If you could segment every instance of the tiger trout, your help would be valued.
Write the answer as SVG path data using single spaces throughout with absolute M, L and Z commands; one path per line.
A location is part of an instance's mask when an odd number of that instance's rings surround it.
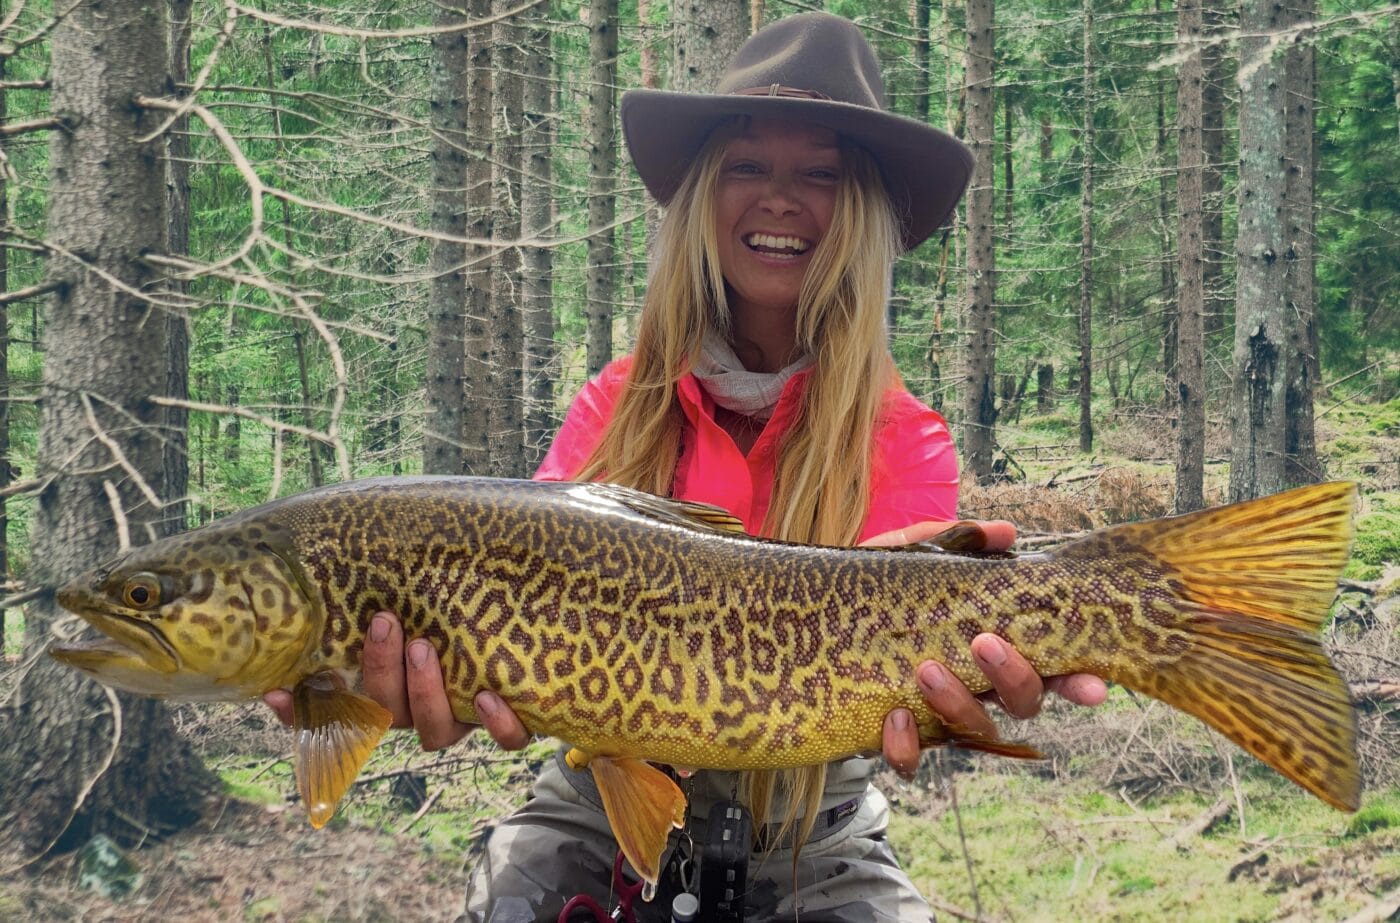
M 476 692 L 495 689 L 533 732 L 568 741 L 572 766 L 591 761 L 610 823 L 624 853 L 644 878 L 655 883 L 667 835 L 685 819 L 685 796 L 653 763 L 728 770 L 796 767 L 880 750 L 883 719 L 895 707 L 913 709 L 924 745 L 950 744 L 1018 756 L 1037 756 L 1033 749 L 944 724 L 927 706 L 913 678 L 923 659 L 941 660 L 975 693 L 990 685 L 967 653 L 973 636 L 992 631 L 1014 645 L 1042 675 L 1090 672 L 1194 714 L 1327 804 L 1353 811 L 1360 800 L 1354 713 L 1347 689 L 1317 640 L 1349 550 L 1356 488 L 1347 482 L 1310 486 L 1264 499 L 1172 518 L 1109 527 L 1044 553 L 964 555 L 922 545 L 893 549 L 823 547 L 754 539 L 726 511 L 607 485 L 429 477 L 358 480 L 281 499 L 125 553 L 59 590 L 58 601 L 103 633 L 101 640 L 55 646 L 51 655 L 115 688 L 173 699 L 239 701 L 282 686 L 294 690 L 296 780 L 312 824 L 324 825 L 391 720 L 385 709 L 357 691 L 361 648 L 373 613 L 388 609 L 400 615 L 407 635 L 428 638 L 439 652 L 455 717 L 473 723 Z

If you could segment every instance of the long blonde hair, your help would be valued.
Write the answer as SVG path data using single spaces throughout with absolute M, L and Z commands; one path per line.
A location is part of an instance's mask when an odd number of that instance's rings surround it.
M 899 226 L 875 162 L 865 150 L 842 142 L 843 165 L 830 227 L 815 249 L 799 293 L 796 319 L 797 349 L 814 358 L 801 409 L 778 452 L 771 503 L 760 533 L 781 539 L 835 545 L 855 544 L 868 512 L 873 434 L 885 389 L 898 379 L 886 344 L 885 321 L 892 263 L 899 250 Z M 583 480 L 603 479 L 665 496 L 671 492 L 683 423 L 675 386 L 697 357 L 707 330 L 729 330 L 729 311 L 719 263 L 714 203 L 724 147 L 745 125 L 740 119 L 714 132 L 669 206 L 658 233 L 631 369 L 604 435 L 577 477 Z M 788 796 L 781 829 L 784 834 L 801 819 L 796 842 L 805 841 L 815 823 L 826 778 L 825 765 L 778 772 L 747 772 L 741 782 L 741 796 L 760 824 L 767 822 L 778 787 Z

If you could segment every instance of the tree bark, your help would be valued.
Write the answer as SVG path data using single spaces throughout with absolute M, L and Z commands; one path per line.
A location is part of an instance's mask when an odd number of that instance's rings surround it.
M 1314 390 L 1319 374 L 1317 355 L 1314 186 L 1315 174 L 1315 129 L 1314 102 L 1316 81 L 1315 48 L 1311 36 L 1305 36 L 1286 51 L 1284 59 L 1286 79 L 1286 194 L 1288 213 L 1288 243 L 1286 272 L 1288 289 L 1289 367 L 1285 412 L 1287 425 L 1285 483 L 1290 486 L 1316 483 L 1326 478 L 1317 452 L 1314 425 Z M 1294 25 L 1311 22 L 1315 11 L 1315 0 L 1290 0 L 1288 9 Z
M 1093 447 L 1093 430 L 1091 414 L 1092 388 L 1093 234 L 1093 197 L 1095 132 L 1094 99 L 1093 12 L 1092 0 L 1083 0 L 1083 32 L 1082 36 L 1083 66 L 1082 84 L 1083 108 L 1083 127 L 1081 135 L 1081 233 L 1079 314 L 1078 320 L 1079 364 L 1079 447 L 1081 452 L 1090 453 Z
M 489 445 L 490 473 L 497 477 L 524 477 L 523 332 L 522 250 L 517 244 L 498 249 L 494 263 L 495 282 L 490 325 L 491 405 Z M 493 233 L 500 242 L 518 240 L 521 232 L 522 119 L 523 99 L 521 28 L 513 17 L 499 20 L 494 26 L 496 88 L 494 110 L 496 126 L 493 187 L 495 199 Z M 516 5 L 514 0 L 494 0 L 495 11 L 499 16 Z
M 1224 209 L 1223 187 L 1225 135 L 1225 57 L 1222 44 L 1208 41 L 1201 52 L 1204 77 L 1201 120 L 1203 143 L 1202 200 L 1202 224 L 1204 315 L 1205 335 L 1210 342 L 1217 342 L 1223 333 L 1231 306 L 1224 292 L 1223 267 L 1225 248 L 1223 225 Z M 1225 26 L 1226 14 L 1212 6 L 1203 9 L 1202 19 L 1206 39 L 1217 38 Z
M 463 365 L 465 360 L 466 298 L 465 262 L 467 251 L 463 244 L 434 239 L 431 244 L 425 394 L 426 406 L 423 443 L 423 473 L 456 475 L 464 472 L 464 415 L 467 396 L 463 386 Z M 469 97 L 467 33 L 460 31 L 435 34 L 432 38 L 430 121 L 433 133 L 432 150 L 431 226 L 434 231 L 455 237 L 465 236 L 467 229 L 467 101 Z M 436 7 L 435 26 L 450 26 L 466 20 L 466 0 L 447 0 Z
M 996 415 L 995 396 L 996 343 L 994 223 L 994 52 L 994 0 L 969 0 L 967 8 L 967 42 L 965 60 L 967 140 L 976 159 L 967 199 L 968 245 L 966 254 L 968 283 L 966 321 L 969 334 L 963 441 L 963 448 L 967 469 L 983 484 L 991 479 Z
M 160 282 L 141 257 L 166 245 L 167 211 L 164 138 L 139 142 L 159 121 L 135 107 L 136 96 L 166 94 L 169 32 L 161 4 L 115 1 L 70 7 L 52 32 L 53 111 L 67 115 L 74 128 L 52 135 L 48 237 L 54 244 L 123 283 L 124 291 L 69 260 L 54 259 L 49 271 L 65 285 L 53 299 L 44 332 L 43 404 L 36 475 L 49 481 L 34 516 L 31 577 L 36 586 L 53 587 L 116 552 L 119 534 L 138 544 L 160 535 L 166 491 L 161 408 L 150 400 L 167 387 L 167 324 L 160 310 L 133 292 L 158 291 Z M 42 655 L 60 616 L 50 594 L 28 607 L 24 644 L 34 666 L 23 674 L 0 763 L 0 798 L 7 829 L 24 850 L 39 852 L 104 832 L 129 841 L 193 822 L 214 780 L 178 737 L 161 702 L 111 693 Z
M 0 491 L 9 486 L 11 481 L 10 400 L 8 357 L 9 343 L 8 302 L 0 303 Z M 9 583 L 8 511 L 6 497 L 0 493 L 0 582 Z M 9 247 L 0 246 L 0 293 L 9 293 Z M 9 216 L 7 176 L 0 170 L 0 216 Z M 0 607 L 0 664 L 7 650 L 5 609 Z M 4 124 L 8 116 L 8 93 L 0 86 L 0 124 Z M 0 156 L 5 164 L 9 162 L 4 139 L 0 137 Z M 0 54 L 0 81 L 4 81 L 7 58 Z M 3 590 L 5 596 L 10 595 L 8 590 Z
M 590 55 L 590 78 L 588 92 L 587 123 L 589 158 L 589 187 L 587 259 L 587 343 L 586 352 L 587 374 L 597 375 L 612 359 L 612 329 L 616 282 L 614 241 L 616 149 L 615 111 L 616 107 L 618 32 L 618 0 L 592 0 L 589 9 Z
M 463 379 L 467 401 L 463 422 L 463 466 L 466 474 L 488 474 L 488 444 L 490 428 L 490 403 L 485 398 L 489 392 L 491 372 L 488 321 L 493 301 L 492 250 L 483 246 L 468 246 L 465 283 L 467 287 Z M 485 25 L 469 30 L 469 95 L 466 132 L 473 147 L 468 156 L 466 196 L 469 238 L 489 239 L 493 234 L 492 165 L 494 154 L 492 139 L 494 86 L 491 26 Z M 468 0 L 468 19 L 485 21 L 491 14 L 491 0 Z
M 1014 131 L 1013 116 L 1010 94 L 1008 92 L 1003 99 L 1003 141 L 1002 145 L 1003 167 L 1003 201 L 1004 205 L 1003 226 L 1003 245 L 1009 252 L 1012 248 L 1014 239 L 1013 229 L 1014 221 L 1014 161 L 1013 138 Z
M 1203 338 L 1204 276 L 1202 179 L 1204 170 L 1204 147 L 1202 112 L 1206 77 L 1200 43 L 1203 28 L 1201 0 L 1178 0 L 1178 48 L 1186 55 L 1178 71 L 1177 125 L 1178 129 L 1178 165 L 1177 194 L 1179 225 L 1178 235 L 1176 355 L 1177 359 L 1176 398 L 1177 453 L 1174 508 L 1178 514 L 1203 508 L 1204 438 L 1204 342 Z
M 168 215 L 166 253 L 188 256 L 191 205 L 189 119 L 185 117 L 174 122 L 166 136 Z M 165 428 L 164 466 L 170 504 L 166 508 L 164 533 L 174 535 L 188 526 L 189 446 L 189 412 L 185 407 L 169 406 L 164 408 Z M 169 357 L 166 394 L 176 400 L 187 400 L 189 396 L 190 319 L 184 311 L 171 311 L 166 316 Z M 175 87 L 188 83 L 192 20 L 192 0 L 170 0 L 170 78 Z M 185 282 L 170 280 L 165 284 L 168 291 L 184 294 L 188 287 Z
M 526 174 L 521 193 L 522 230 L 530 239 L 553 236 L 553 207 L 551 157 L 553 145 L 551 84 L 554 79 L 550 32 L 545 20 L 544 5 L 523 14 L 528 35 L 524 68 L 524 115 L 523 161 Z M 554 379 L 557 374 L 552 293 L 553 251 L 549 246 L 525 247 L 523 285 L 524 292 L 525 432 L 525 468 L 532 473 L 542 461 L 554 429 Z
M 1233 502 L 1274 493 L 1285 486 L 1286 406 L 1290 344 L 1287 313 L 1286 205 L 1284 68 L 1281 57 L 1274 56 L 1268 38 L 1284 26 L 1282 7 L 1267 0 L 1244 0 L 1241 13 L 1239 217 L 1237 239 L 1237 285 L 1232 404 L 1232 450 L 1230 497 Z
M 749 33 L 750 19 L 749 5 L 743 0 L 678 0 L 672 7 L 674 30 L 672 89 L 680 92 L 703 93 L 711 92 L 732 57 Z

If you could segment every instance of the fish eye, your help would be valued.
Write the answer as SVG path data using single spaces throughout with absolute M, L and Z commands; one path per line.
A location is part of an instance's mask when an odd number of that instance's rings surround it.
M 148 573 L 141 573 L 135 575 L 127 580 L 122 591 L 122 599 L 128 606 L 138 609 L 145 609 L 161 604 L 161 584 L 159 579 L 156 575 Z

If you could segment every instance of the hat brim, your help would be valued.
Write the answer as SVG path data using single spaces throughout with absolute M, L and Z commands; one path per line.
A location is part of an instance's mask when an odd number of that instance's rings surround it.
M 698 94 L 640 89 L 624 92 L 621 103 L 621 121 L 630 156 L 647 190 L 663 205 L 670 202 L 711 132 L 726 119 L 739 115 L 800 121 L 825 126 L 870 152 L 879 166 L 902 229 L 903 247 L 909 251 L 938 230 L 951 216 L 970 179 L 974 163 L 970 150 L 952 135 L 916 120 L 873 108 L 829 100 L 777 96 Z

